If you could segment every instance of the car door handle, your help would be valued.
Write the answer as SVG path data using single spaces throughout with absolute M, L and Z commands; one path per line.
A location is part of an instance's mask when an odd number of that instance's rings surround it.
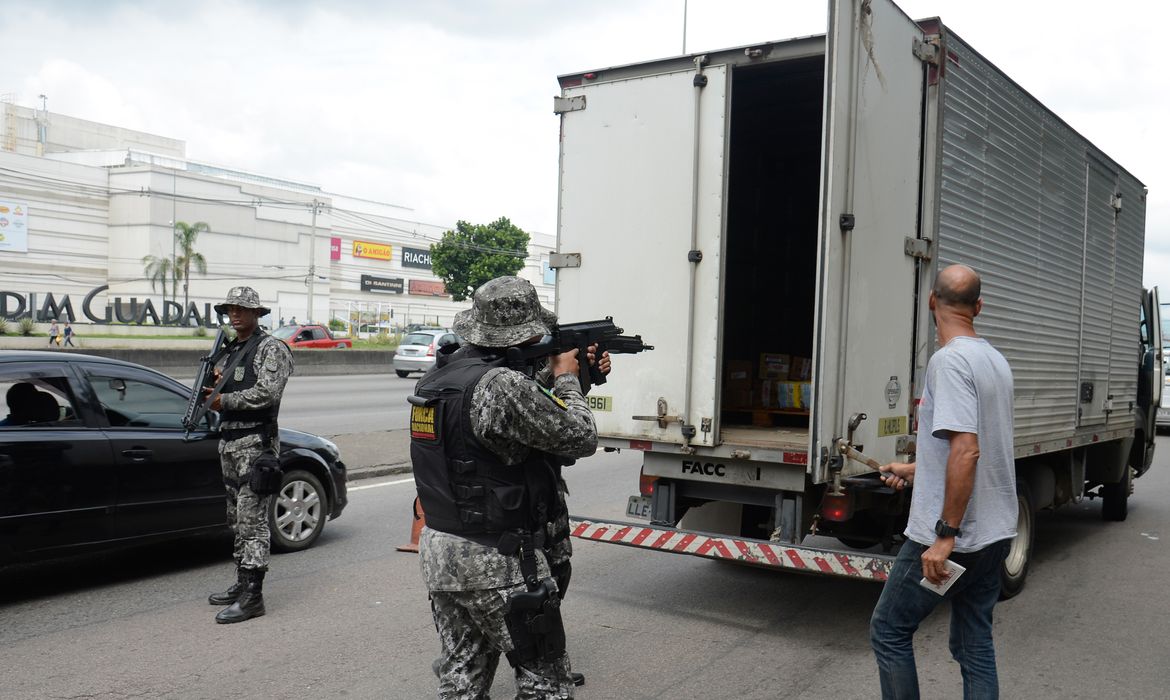
M 133 462 L 144 462 L 153 456 L 153 451 L 149 449 L 138 448 L 123 450 L 121 454 L 129 459 Z

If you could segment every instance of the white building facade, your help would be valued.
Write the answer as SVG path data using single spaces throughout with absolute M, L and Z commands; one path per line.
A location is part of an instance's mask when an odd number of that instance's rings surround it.
M 233 285 L 250 284 L 273 310 L 266 323 L 342 320 L 356 333 L 419 324 L 449 326 L 455 314 L 470 303 L 453 301 L 430 269 L 429 246 L 452 226 L 412 222 L 408 208 L 325 192 L 322 187 L 189 161 L 182 141 L 0 103 L 0 317 L 12 320 L 31 315 L 37 322 L 57 318 L 77 323 L 214 326 L 219 321 L 211 309 Z M 148 278 L 144 257 L 172 259 L 177 255 L 172 227 L 175 222 L 205 222 L 210 230 L 199 235 L 194 248 L 206 259 L 207 274 L 192 272 L 187 287 Z M 554 236 L 532 232 L 522 275 L 534 283 L 545 306 L 554 308 L 554 284 L 547 262 L 555 244 Z

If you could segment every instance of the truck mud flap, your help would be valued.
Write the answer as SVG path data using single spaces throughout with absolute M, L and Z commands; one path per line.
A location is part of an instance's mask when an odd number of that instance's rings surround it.
M 887 579 L 894 560 L 893 556 L 856 553 L 731 536 L 694 532 L 673 528 L 617 521 L 607 521 L 581 516 L 570 516 L 571 535 L 580 539 L 707 558 L 733 560 L 764 567 L 793 571 L 883 582 Z

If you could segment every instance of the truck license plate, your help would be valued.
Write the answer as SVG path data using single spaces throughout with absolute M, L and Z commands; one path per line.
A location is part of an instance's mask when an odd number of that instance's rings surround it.
M 649 519 L 651 511 L 651 496 L 630 496 L 627 506 L 627 516 Z

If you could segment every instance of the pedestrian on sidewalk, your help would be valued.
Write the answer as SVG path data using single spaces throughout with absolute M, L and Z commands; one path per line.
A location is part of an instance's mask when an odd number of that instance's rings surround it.
M 64 346 L 76 347 L 72 341 L 74 332 L 69 321 L 65 321 L 63 331 L 64 339 Z
M 58 345 L 59 330 L 58 321 L 54 318 L 51 322 L 49 330 L 49 346 Z

